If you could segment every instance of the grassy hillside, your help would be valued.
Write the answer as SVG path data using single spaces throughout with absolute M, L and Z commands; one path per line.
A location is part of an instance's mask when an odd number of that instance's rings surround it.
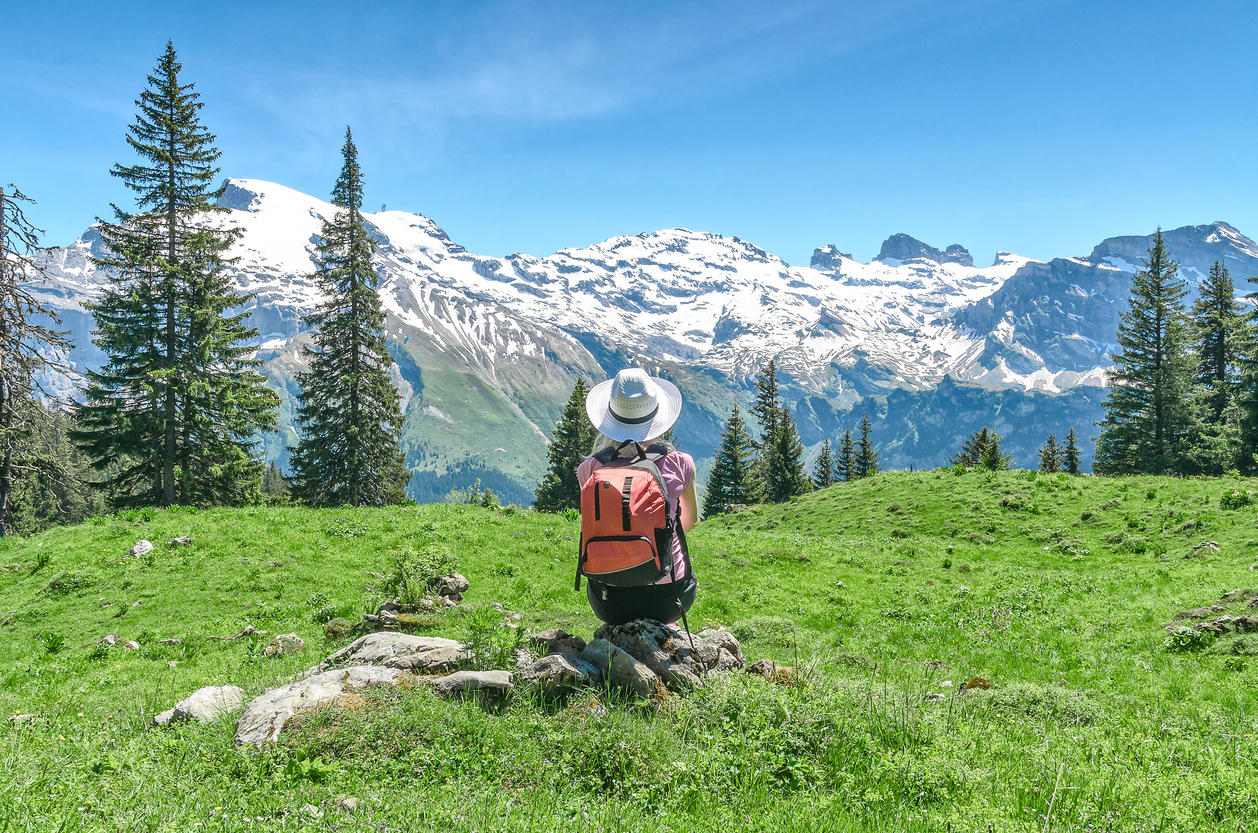
M 0 709 L 31 716 L 1 726 L 0 830 L 553 830 L 565 827 L 651 831 L 712 830 L 1253 830 L 1258 820 L 1258 634 L 1219 636 L 1179 651 L 1164 629 L 1178 612 L 1218 604 L 1210 616 L 1254 614 L 1246 594 L 1222 594 L 1257 584 L 1258 504 L 1223 508 L 1223 493 L 1258 488 L 1258 481 L 1038 477 L 1028 472 L 956 475 L 943 471 L 889 474 L 706 522 L 690 536 L 702 589 L 690 622 L 733 627 L 750 659 L 766 657 L 801 668 L 793 685 L 775 686 L 743 674 L 713 680 L 701 691 L 654 708 L 601 694 L 548 705 L 522 695 L 501 711 L 436 700 L 428 691 L 370 692 L 353 706 L 317 714 L 263 753 L 232 748 L 233 723 L 146 730 L 152 716 L 201 685 L 235 683 L 252 696 L 315 663 L 350 638 L 324 638 L 322 621 L 372 608 L 391 553 L 407 547 L 448 547 L 472 582 L 467 601 L 518 611 L 528 630 L 559 626 L 589 638 L 596 623 L 571 584 L 578 522 L 555 515 L 444 505 L 372 510 L 271 509 L 131 512 L 22 539 L 0 539 Z M 304 655 L 267 659 L 264 640 L 213 641 L 249 624 L 271 634 L 296 631 L 309 645 Z M 466 638 L 498 616 L 468 607 L 423 621 L 428 633 Z M 108 632 L 139 642 L 139 650 L 97 647 Z M 140 537 L 158 545 L 148 557 L 123 558 Z M 346 795 L 359 799 L 356 813 L 336 813 L 335 802 Z M 997 687 L 955 693 L 976 675 Z M 167 547 L 164 541 L 191 534 L 191 546 Z

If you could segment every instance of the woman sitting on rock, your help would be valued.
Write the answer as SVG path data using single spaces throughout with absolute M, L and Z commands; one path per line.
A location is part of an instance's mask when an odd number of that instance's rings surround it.
M 675 424 L 683 404 L 679 390 L 670 381 L 650 376 L 642 369 L 631 368 L 620 371 L 615 378 L 596 385 L 586 397 L 587 415 L 599 433 L 591 455 L 578 466 L 577 477 L 582 489 L 582 535 L 578 584 L 583 573 L 588 578 L 587 596 L 596 616 L 606 624 L 619 625 L 639 618 L 675 624 L 693 604 L 698 585 L 689 564 L 684 534 L 698 520 L 694 459 L 659 439 Z M 618 470 L 615 477 L 592 478 L 603 468 Z M 614 573 L 603 569 L 609 564 L 619 567 Z

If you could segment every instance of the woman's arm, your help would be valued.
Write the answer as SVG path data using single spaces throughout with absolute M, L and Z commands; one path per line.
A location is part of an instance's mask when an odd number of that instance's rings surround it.
M 683 492 L 680 498 L 680 520 L 683 530 L 689 531 L 697 521 L 698 513 L 696 485 L 693 478 Z

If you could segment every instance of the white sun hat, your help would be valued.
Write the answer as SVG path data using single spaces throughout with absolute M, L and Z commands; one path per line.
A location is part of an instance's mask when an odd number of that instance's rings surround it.
M 618 441 L 654 439 L 665 433 L 678 418 L 682 405 L 682 397 L 676 386 L 667 380 L 650 376 L 641 368 L 627 368 L 617 373 L 616 378 L 599 383 L 587 394 L 586 405 L 587 415 L 594 427 L 604 435 Z

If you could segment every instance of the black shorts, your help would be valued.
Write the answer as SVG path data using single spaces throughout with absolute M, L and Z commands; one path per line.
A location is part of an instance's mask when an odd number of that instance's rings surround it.
M 611 625 L 621 625 L 636 619 L 651 619 L 664 623 L 676 622 L 693 605 L 697 589 L 697 580 L 690 574 L 678 581 L 665 584 L 632 587 L 609 585 L 593 580 L 587 581 L 587 597 L 596 616 L 605 623 Z

